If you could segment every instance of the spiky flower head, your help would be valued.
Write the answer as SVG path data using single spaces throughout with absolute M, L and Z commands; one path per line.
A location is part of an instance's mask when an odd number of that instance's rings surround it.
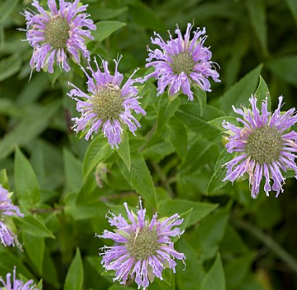
M 251 186 L 251 193 L 253 198 L 257 197 L 260 188 L 260 184 L 263 177 L 265 178 L 264 189 L 268 197 L 270 190 L 276 191 L 276 196 L 283 191 L 282 186 L 285 180 L 282 172 L 288 169 L 294 170 L 297 178 L 297 167 L 295 161 L 297 149 L 297 133 L 288 129 L 297 122 L 297 117 L 293 108 L 282 114 L 280 110 L 281 109 L 283 97 L 280 96 L 278 106 L 274 113 L 268 112 L 267 105 L 267 99 L 262 102 L 261 113 L 257 107 L 257 96 L 252 96 L 249 100 L 251 104 L 251 109 L 238 109 L 233 106 L 233 111 L 242 116 L 236 120 L 244 125 L 242 127 L 238 127 L 228 122 L 223 121 L 223 127 L 228 130 L 230 135 L 228 143 L 226 144 L 227 152 L 231 153 L 236 152 L 237 156 L 233 159 L 225 164 L 227 171 L 224 181 L 230 180 L 232 182 L 247 173 L 249 177 L 249 183 Z M 273 185 L 269 184 L 271 179 L 273 180 Z
M 15 233 L 12 232 L 7 224 L 7 218 L 9 216 L 17 216 L 21 217 L 25 216 L 20 212 L 20 210 L 17 206 L 12 204 L 10 197 L 10 194 L 7 189 L 3 188 L 3 187 L 0 183 L 0 237 L 1 243 L 5 246 L 13 246 L 18 245 L 16 246 L 22 247 L 21 246 Z
M 33 285 L 33 280 L 30 280 L 25 283 L 23 281 L 16 279 L 16 269 L 14 266 L 13 275 L 13 280 L 11 283 L 11 273 L 8 273 L 6 276 L 6 281 L 3 280 L 1 276 L 0 279 L 1 284 L 2 282 L 2 286 L 6 288 L 3 288 L 1 287 L 0 289 L 7 290 L 38 290 L 38 288 Z
M 59 10 L 56 4 L 56 0 L 48 0 L 49 12 L 41 7 L 38 0 L 33 0 L 32 5 L 37 9 L 37 13 L 25 9 L 24 15 L 27 21 L 26 34 L 28 42 L 33 48 L 33 54 L 30 63 L 32 69 L 36 68 L 37 72 L 44 67 L 50 73 L 54 73 L 54 62 L 66 71 L 70 71 L 70 67 L 67 61 L 70 55 L 77 63 L 80 63 L 80 52 L 84 58 L 88 58 L 90 54 L 86 46 L 86 39 L 93 39 L 90 30 L 95 30 L 96 28 L 91 19 L 87 19 L 90 15 L 82 12 L 86 11 L 88 5 L 80 5 L 80 0 L 76 0 L 73 2 L 67 2 L 63 0 L 59 0 Z
M 208 79 L 210 77 L 216 82 L 220 82 L 219 75 L 214 66 L 214 64 L 211 60 L 212 54 L 209 48 L 203 46 L 207 36 L 203 36 L 206 32 L 205 28 L 194 31 L 193 38 L 190 40 L 190 34 L 193 26 L 189 23 L 188 23 L 185 35 L 183 36 L 178 26 L 175 32 L 177 34 L 177 38 L 173 38 L 169 31 L 170 40 L 165 42 L 159 34 L 154 31 L 155 38 L 151 38 L 152 43 L 159 46 L 161 48 L 153 50 L 148 49 L 149 53 L 147 61 L 146 67 L 154 67 L 155 71 L 146 76 L 146 78 L 155 77 L 158 81 L 158 95 L 163 94 L 167 86 L 169 87 L 168 93 L 172 95 L 176 94 L 180 91 L 187 95 L 189 100 L 193 101 L 193 92 L 190 86 L 198 86 L 205 91 L 211 91 L 210 87 L 210 83 Z
M 68 93 L 70 97 L 77 101 L 76 109 L 82 116 L 71 119 L 76 122 L 73 128 L 77 132 L 82 131 L 86 132 L 85 139 L 93 138 L 93 133 L 97 133 L 101 126 L 104 134 L 112 148 L 116 146 L 118 149 L 118 145 L 121 141 L 122 123 L 127 124 L 130 131 L 135 135 L 135 132 L 140 125 L 138 121 L 132 114 L 133 110 L 137 114 L 145 115 L 146 113 L 141 107 L 138 101 L 138 90 L 134 85 L 135 82 L 140 82 L 143 80 L 132 78 L 136 71 L 132 74 L 122 87 L 123 75 L 118 72 L 118 65 L 119 61 L 114 60 L 115 64 L 115 72 L 112 76 L 109 70 L 107 61 L 102 61 L 102 68 L 100 69 L 95 57 L 94 61 L 97 70 L 92 69 L 90 62 L 87 68 L 91 73 L 90 76 L 83 67 L 82 69 L 87 77 L 87 93 L 83 92 L 72 83 L 68 83 L 75 88 Z
M 102 250 L 104 250 L 102 263 L 106 270 L 115 270 L 115 276 L 114 281 L 120 281 L 121 284 L 125 284 L 129 276 L 134 279 L 139 288 L 146 289 L 153 280 L 156 277 L 162 280 L 162 271 L 166 268 L 171 268 L 175 274 L 176 264 L 175 259 L 181 260 L 184 264 L 185 255 L 176 251 L 170 237 L 180 236 L 183 232 L 177 226 L 181 225 L 183 221 L 177 213 L 168 218 L 158 220 L 156 212 L 150 222 L 145 216 L 146 211 L 142 206 L 141 200 L 137 215 L 128 209 L 127 203 L 123 203 L 126 209 L 128 219 L 127 220 L 120 214 L 117 216 L 112 213 L 109 219 L 110 225 L 117 228 L 112 232 L 104 229 L 103 235 L 97 235 L 99 238 L 110 239 L 115 242 L 115 246 L 104 246 Z

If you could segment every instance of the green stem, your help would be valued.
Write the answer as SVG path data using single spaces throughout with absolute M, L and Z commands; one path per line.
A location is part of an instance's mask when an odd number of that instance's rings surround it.
M 237 228 L 242 229 L 249 233 L 259 240 L 273 251 L 274 251 L 276 255 L 289 265 L 293 271 L 297 273 L 297 261 L 284 249 L 275 241 L 268 235 L 259 229 L 248 223 L 237 219 L 231 219 L 232 222 Z

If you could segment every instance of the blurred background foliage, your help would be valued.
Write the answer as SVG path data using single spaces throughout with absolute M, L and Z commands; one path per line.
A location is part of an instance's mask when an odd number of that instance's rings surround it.
M 105 216 L 109 208 L 116 213 L 122 211 L 121 205 L 125 200 L 135 207 L 138 199 L 135 191 L 147 196 L 146 207 L 159 210 L 160 216 L 177 212 L 184 213 L 193 208 L 187 231 L 177 244 L 177 249 L 187 255 L 187 270 L 180 264 L 176 277 L 171 276 L 164 282 L 154 282 L 149 289 L 210 290 L 214 289 L 247 290 L 297 289 L 296 261 L 297 255 L 297 239 L 296 220 L 297 208 L 296 179 L 287 179 L 284 193 L 277 199 L 272 195 L 267 199 L 263 191 L 256 200 L 251 199 L 247 182 L 210 188 L 210 183 L 219 155 L 222 150 L 221 135 L 210 126 L 196 124 L 193 116 L 199 112 L 199 104 L 187 102 L 185 95 L 171 104 L 176 107 L 166 116 L 167 98 L 156 98 L 155 84 L 149 81 L 141 92 L 148 116 L 141 120 L 142 126 L 137 139 L 129 135 L 131 152 L 140 152 L 132 156 L 131 162 L 143 177 L 146 188 L 130 175 L 116 153 L 105 147 L 103 138 L 98 138 L 90 145 L 71 132 L 71 117 L 76 114 L 74 101 L 67 97 L 69 80 L 82 88 L 86 85 L 81 70 L 77 67 L 68 74 L 56 69 L 53 75 L 33 72 L 31 80 L 29 61 L 33 50 L 25 40 L 25 32 L 17 30 L 26 26 L 22 11 L 31 4 L 30 0 L 0 0 L 0 169 L 6 169 L 11 190 L 15 191 L 26 217 L 24 221 L 15 220 L 16 225 L 22 230 L 19 236 L 24 245 L 24 252 L 0 247 L 0 275 L 4 276 L 15 264 L 18 271 L 27 278 L 43 279 L 43 289 L 136 289 L 113 284 L 111 275 L 103 273 L 97 251 L 105 243 L 93 237 L 95 232 L 100 233 L 108 226 Z M 98 55 L 109 61 L 123 54 L 119 69 L 127 74 L 140 67 L 139 76 L 147 72 L 144 68 L 150 38 L 155 30 L 168 39 L 167 29 L 173 34 L 177 23 L 183 31 L 189 21 L 197 27 L 206 27 L 208 36 L 206 45 L 211 47 L 214 61 L 218 63 L 221 83 L 212 83 L 212 92 L 208 94 L 208 102 L 201 120 L 206 122 L 220 116 L 225 100 L 220 97 L 250 71 L 255 69 L 245 83 L 250 83 L 251 92 L 242 91 L 240 86 L 235 89 L 235 93 L 246 94 L 245 100 L 255 91 L 260 72 L 268 85 L 271 95 L 272 109 L 276 107 L 278 95 L 285 95 L 284 110 L 296 106 L 297 66 L 297 0 L 147 0 L 84 0 L 92 19 L 97 23 L 97 31 L 93 33 L 95 40 L 87 43 L 92 55 Z M 23 187 L 34 193 L 32 205 L 18 193 Z M 157 124 L 157 132 L 150 136 L 151 128 Z M 229 113 L 233 102 L 224 104 Z M 3 171 L 0 181 L 7 180 Z M 218 277 L 213 283 L 211 277 Z

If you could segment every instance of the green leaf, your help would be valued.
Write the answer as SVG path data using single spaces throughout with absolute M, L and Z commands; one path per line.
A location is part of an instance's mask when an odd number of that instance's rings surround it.
M 186 158 L 180 167 L 179 174 L 181 177 L 192 174 L 197 171 L 202 169 L 205 165 L 212 161 L 213 162 L 214 162 L 216 157 L 219 153 L 218 152 L 217 144 L 213 143 L 201 138 L 198 138 L 196 142 L 192 144 L 191 148 L 188 151 Z
M 132 4 L 129 8 L 129 12 L 133 18 L 133 21 L 142 27 L 160 31 L 161 30 L 159 29 L 164 30 L 166 29 L 164 25 L 160 20 L 160 19 L 155 11 L 145 4 L 140 1 L 132 1 L 135 2 L 130 4 Z
M 93 35 L 95 39 L 101 42 L 105 39 L 107 38 L 113 33 L 119 29 L 127 25 L 126 24 L 126 23 L 118 21 L 103 21 L 96 23 L 96 25 L 97 28 Z
M 151 175 L 143 157 L 136 155 L 131 155 L 131 168 L 129 172 L 127 168 L 122 160 L 117 161 L 121 172 L 130 185 L 147 201 L 149 202 L 151 206 L 156 207 L 156 194 L 155 189 Z
M 175 290 L 175 279 L 174 275 L 176 274 L 173 274 L 172 269 L 166 268 L 165 268 L 162 273 L 162 276 L 163 280 L 157 279 L 155 279 L 156 283 L 151 285 L 150 288 L 153 290 Z
M 178 97 L 171 101 L 170 102 L 166 94 L 164 94 L 159 97 L 158 109 L 157 124 L 157 129 L 159 130 L 167 124 L 169 120 L 174 114 L 178 108 L 180 103 L 180 99 Z
M 197 106 L 195 107 L 193 103 L 189 104 L 184 104 L 180 106 L 175 115 L 194 132 L 198 135 L 202 135 L 205 139 L 213 141 L 214 139 L 218 137 L 219 133 L 219 131 L 215 128 L 209 124 L 205 120 L 198 116 L 197 111 Z
M 41 279 L 36 286 L 38 290 L 42 290 L 43 288 L 43 280 Z
M 110 156 L 113 151 L 110 145 L 105 137 L 101 134 L 93 140 L 89 146 L 85 154 L 83 164 L 83 172 L 85 178 L 99 162 L 103 161 Z
M 83 271 L 83 267 L 80 253 L 79 248 L 78 249 L 77 247 L 75 256 L 68 270 L 63 290 L 82 290 L 84 275 Z
M 93 21 L 102 20 L 104 20 L 114 18 L 128 11 L 128 8 L 126 7 L 121 8 L 117 9 L 112 9 L 99 7 L 101 8 L 99 10 L 97 6 L 95 9 L 94 9 L 91 9 L 91 5 L 88 10 L 92 16 Z M 94 13 L 93 15 L 92 10 L 95 12 Z M 93 10 L 97 10 L 95 11 Z
M 294 18 L 297 24 L 297 2 L 294 0 L 285 0 L 287 1 L 287 5 L 288 5 Z
M 195 96 L 198 100 L 200 109 L 200 116 L 202 116 L 205 108 L 206 106 L 207 97 L 206 92 L 199 87 L 194 85 L 195 86 L 192 86 Z
M 96 168 L 95 177 L 94 179 L 94 175 L 90 174 L 84 179 L 84 181 L 83 185 L 80 190 L 79 193 L 76 198 L 76 202 L 82 204 L 80 203 L 84 203 L 90 199 L 92 194 L 94 191 L 98 186 L 102 186 L 102 175 L 104 175 L 106 171 L 106 168 L 105 164 L 101 164 L 99 163 Z
M 63 71 L 59 68 L 57 64 L 55 64 L 54 67 L 54 72 L 52 73 L 47 73 L 47 68 L 43 67 L 44 72 L 46 72 L 52 86 L 53 87 L 58 79 L 63 75 Z
M 15 183 L 16 191 L 18 196 L 19 202 L 22 206 L 29 208 L 34 208 L 36 204 L 40 202 L 40 194 L 39 187 L 37 181 L 36 176 L 29 162 L 19 149 L 17 149 L 15 159 Z
M 75 191 L 75 192 L 79 191 L 82 186 L 83 182 L 82 169 L 82 165 L 81 161 L 74 156 L 68 149 L 64 148 L 63 149 L 63 154 L 64 164 L 65 176 L 66 180 L 65 181 L 66 185 L 70 192 L 71 191 Z
M 255 91 L 256 87 L 258 83 L 260 73 L 262 69 L 263 65 L 261 64 L 251 71 L 246 75 L 238 82 L 229 89 L 220 99 L 220 107 L 226 114 L 231 115 L 236 115 L 232 109 L 232 105 L 238 107 L 243 104 L 248 104 L 248 100 Z
M 104 273 L 104 269 L 101 263 L 102 259 L 101 257 L 97 256 L 87 256 L 85 259 L 97 272 L 100 276 L 103 271 Z
M 48 89 L 49 83 L 48 76 L 45 74 L 35 74 L 34 76 L 27 85 L 23 87 L 23 88 L 20 92 L 17 99 L 17 105 L 20 106 L 24 106 L 35 102 L 42 93 Z
M 268 111 L 272 110 L 271 109 L 271 98 L 269 90 L 267 85 L 265 81 L 260 74 L 260 79 L 259 84 L 255 93 L 255 94 L 257 97 L 259 107 L 261 103 L 267 98 L 268 102 L 267 101 L 268 107 Z
M 240 127 L 240 125 L 238 121 L 237 122 L 236 117 L 230 116 L 224 116 L 213 119 L 212 121 L 208 121 L 208 123 L 219 129 L 222 132 L 226 132 L 227 130 L 222 125 L 224 121 L 228 122 L 238 127 Z
M 209 271 L 203 281 L 201 290 L 208 290 L 212 289 L 219 290 L 225 290 L 226 288 L 226 284 L 225 279 L 224 272 L 221 260 L 220 255 L 218 254 L 214 263 Z M 233 276 L 237 276 L 237 270 L 235 269 L 234 273 L 233 271 Z
M 145 159 L 149 159 L 155 162 L 158 162 L 165 157 L 169 155 L 175 151 L 175 149 L 171 142 L 167 141 L 161 141 L 151 146 L 147 145 L 142 154 L 143 155 Z
M 226 228 L 225 234 L 222 241 L 220 245 L 220 251 L 226 255 L 226 254 L 232 256 L 230 255 L 244 254 L 248 252 L 248 248 L 242 239 L 242 238 L 238 232 L 234 229 L 234 227 L 229 224 L 228 224 Z
M 192 212 L 187 227 L 189 227 L 193 225 L 202 219 L 215 209 L 219 205 L 215 204 L 205 203 L 199 202 L 195 202 L 188 200 L 179 199 L 176 199 L 172 200 L 161 200 L 158 204 L 158 212 L 160 216 L 164 217 L 168 217 L 176 213 L 179 213 L 180 215 L 185 212 L 191 209 L 192 209 Z
M 184 253 L 186 257 L 186 266 L 179 262 L 177 271 L 176 275 L 178 288 L 180 290 L 201 290 L 201 285 L 204 278 L 205 274 L 201 261 L 198 259 L 194 250 L 183 237 L 174 245 L 177 251 Z
M 217 210 L 214 214 L 208 216 L 202 220 L 198 227 L 194 230 L 189 238 L 190 243 L 195 247 L 196 252 L 202 260 L 206 260 L 214 257 L 218 249 L 220 241 L 222 240 L 228 220 L 229 216 L 229 208 L 225 208 L 221 210 Z
M 235 290 L 239 289 L 244 280 L 248 274 L 252 263 L 255 257 L 255 253 L 248 253 L 250 254 L 235 259 L 233 260 L 225 266 L 226 281 L 227 289 L 230 290 Z M 233 274 L 236 273 L 236 275 Z
M 22 273 L 25 277 L 29 279 L 33 279 L 34 277 L 32 274 L 23 263 L 23 262 L 19 255 L 13 255 L 11 251 L 7 251 L 7 249 L 2 246 L 0 250 L 1 263 L 0 264 L 0 271 L 6 274 L 7 273 L 12 273 L 14 267 L 16 267 L 18 275 Z
M 20 56 L 21 55 L 15 54 L 1 60 L 0 63 L 0 81 L 2 81 L 8 78 L 13 75 L 20 70 L 21 66 L 21 60 Z M 1 13 L 0 16 L 1 18 Z
M 266 63 L 267 67 L 277 76 L 281 79 L 295 86 L 296 87 L 297 86 L 296 82 L 297 68 L 297 55 L 289 55 L 291 56 L 287 56 L 276 58 L 274 58 L 270 60 Z
M 130 153 L 129 138 L 127 133 L 126 130 L 124 130 L 121 136 L 122 141 L 119 145 L 119 147 L 117 150 L 118 153 L 120 157 L 124 162 L 127 167 L 128 170 L 130 171 L 131 162 Z
M 24 232 L 37 237 L 42 237 L 46 238 L 47 237 L 55 239 L 55 237 L 50 230 L 47 229 L 43 222 L 31 215 L 26 216 L 22 218 L 16 217 L 14 219 L 16 225 Z
M 264 1 L 254 0 L 247 0 L 246 2 L 248 13 L 250 20 L 252 26 L 260 45 L 262 51 L 264 56 L 268 56 L 267 43 L 267 32 L 266 17 L 266 13 L 265 6 L 263 2 Z
M 44 254 L 45 246 L 44 239 L 45 238 L 41 237 L 34 236 L 25 232 L 24 231 L 22 235 L 23 237 L 24 247 L 28 256 L 33 264 L 36 268 L 38 272 L 39 275 L 42 275 L 43 266 Z
M 19 1 L 20 0 L 6 0 L 0 7 L 0 24 L 6 20 L 14 10 L 17 5 Z M 0 71 L 1 72 L 2 72 L 1 68 Z
M 187 154 L 187 149 L 188 151 L 187 144 L 187 135 L 186 130 L 183 124 L 179 119 L 174 116 L 170 120 L 168 125 L 169 135 L 170 142 L 171 142 L 180 158 L 183 159 Z
M 215 167 L 214 172 L 209 182 L 207 189 L 207 193 L 212 193 L 226 185 L 227 182 L 222 181 L 226 176 L 226 172 L 227 172 L 226 168 L 224 164 L 234 158 L 235 154 L 236 153 L 231 153 L 233 154 L 228 153 L 226 148 L 224 148 L 220 154 L 216 163 Z
M 43 268 L 43 273 L 42 277 L 47 283 L 48 284 L 53 286 L 53 288 L 57 289 L 61 289 L 61 285 L 60 284 L 56 266 L 50 253 L 48 249 L 46 248 L 44 253 Z
M 69 205 L 65 206 L 65 212 L 70 215 L 71 215 L 74 220 L 84 220 L 92 218 L 98 216 L 98 213 L 107 212 L 108 212 L 108 207 L 102 202 L 100 201 L 96 201 L 98 202 L 93 202 L 92 204 L 82 205 L 75 204 L 73 205 Z
M 0 160 L 6 157 L 13 151 L 17 145 L 21 146 L 27 144 L 42 132 L 48 125 L 50 118 L 56 113 L 60 106 L 60 101 L 56 101 L 49 105 L 43 107 L 38 110 L 35 114 L 31 114 L 30 116 L 25 118 L 25 119 L 15 126 L 13 130 L 6 134 L 0 143 Z
M 4 170 L 1 170 L 0 175 L 0 183 L 3 187 L 4 188 L 8 190 L 9 190 L 9 183 L 7 175 L 6 169 L 2 169 Z

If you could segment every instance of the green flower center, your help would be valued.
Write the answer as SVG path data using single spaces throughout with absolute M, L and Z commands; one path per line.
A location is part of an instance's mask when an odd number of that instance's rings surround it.
M 95 95 L 93 95 L 93 111 L 97 114 L 98 118 L 99 118 L 103 120 L 110 119 L 116 119 L 118 118 L 120 113 L 122 113 L 123 109 L 123 98 L 121 95 L 121 91 L 118 87 L 118 86 L 113 85 L 109 84 L 107 85 L 103 85 L 98 87 Z
M 275 161 L 279 160 L 280 153 L 283 147 L 283 141 L 280 133 L 275 127 L 265 126 L 264 127 L 258 128 L 250 135 L 247 141 L 246 149 L 246 153 L 251 156 L 251 158 L 261 165 L 266 163 L 267 164 L 271 163 Z
M 147 259 L 151 256 L 155 254 L 157 249 L 159 248 L 157 233 L 155 230 L 150 230 L 146 227 L 144 228 L 139 230 L 139 232 L 134 234 L 130 239 L 128 243 L 127 244 L 127 248 L 129 253 L 138 260 L 142 260 Z
M 171 57 L 172 60 L 171 67 L 174 73 L 174 74 L 178 75 L 182 72 L 186 73 L 187 75 L 191 73 L 194 67 L 195 63 L 191 55 L 187 52 L 182 52 L 178 54 Z
M 68 23 L 67 19 L 59 15 L 58 15 L 48 20 L 50 21 L 46 24 L 45 31 L 45 42 L 51 45 L 51 47 L 55 48 L 56 49 L 66 48 L 66 43 L 69 37 L 69 33 L 70 27 Z

